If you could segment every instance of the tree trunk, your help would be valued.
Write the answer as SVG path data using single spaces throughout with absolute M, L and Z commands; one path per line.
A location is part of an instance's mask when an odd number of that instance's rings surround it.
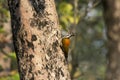
M 107 54 L 108 59 L 108 63 L 107 72 L 106 79 L 104 80 L 120 80 L 120 0 L 103 0 L 104 14 L 104 16 L 107 28 L 108 44 L 108 50 L 109 48 L 108 52 L 108 56 Z
M 61 49 L 60 48 L 60 39 L 61 39 L 59 26 L 58 19 L 55 7 L 54 0 L 8 0 L 8 3 L 11 16 L 11 20 L 14 46 L 17 58 L 18 65 L 18 69 L 20 74 L 20 79 L 23 80 L 70 80 L 69 71 L 68 73 L 67 65 L 65 61 L 64 55 Z

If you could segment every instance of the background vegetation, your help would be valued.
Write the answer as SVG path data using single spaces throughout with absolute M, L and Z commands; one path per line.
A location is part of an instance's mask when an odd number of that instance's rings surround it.
M 107 54 L 106 41 L 107 39 L 105 33 L 106 33 L 106 29 L 104 23 L 102 15 L 102 6 L 101 1 L 97 0 L 55 0 L 58 14 L 59 18 L 62 35 L 72 32 L 75 33 L 75 38 L 74 36 L 71 40 L 70 52 L 69 57 L 69 70 L 71 74 L 71 78 L 74 80 L 103 80 L 105 75 L 106 65 L 106 52 Z M 19 76 L 17 72 L 17 68 L 16 59 L 14 51 L 12 42 L 12 38 L 10 26 L 10 17 L 7 5 L 7 1 L 5 0 L 0 0 L 0 80 L 19 80 Z

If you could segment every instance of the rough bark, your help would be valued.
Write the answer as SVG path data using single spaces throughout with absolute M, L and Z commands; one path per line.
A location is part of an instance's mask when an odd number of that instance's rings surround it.
M 18 69 L 20 74 L 20 79 L 23 80 L 70 80 L 69 72 L 68 71 L 66 62 L 62 51 L 60 48 L 60 39 L 61 39 L 59 27 L 58 19 L 55 7 L 54 0 L 8 0 L 8 3 L 11 16 L 11 20 L 14 46 L 17 58 L 18 65 Z
M 103 0 L 104 14 L 105 21 L 107 28 L 108 44 L 108 53 L 107 58 L 108 56 L 108 63 L 107 72 L 106 79 L 104 80 L 120 80 L 120 0 Z

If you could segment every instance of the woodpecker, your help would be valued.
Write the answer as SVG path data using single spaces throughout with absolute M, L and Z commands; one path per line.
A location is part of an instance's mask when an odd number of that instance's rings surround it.
M 64 54 L 66 61 L 68 57 L 68 53 L 70 44 L 70 38 L 75 35 L 72 34 L 70 35 L 69 35 L 65 37 L 63 37 L 61 41 L 62 45 L 61 43 L 61 48 L 64 53 Z

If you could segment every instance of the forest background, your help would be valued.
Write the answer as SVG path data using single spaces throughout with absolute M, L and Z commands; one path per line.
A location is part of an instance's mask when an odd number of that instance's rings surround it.
M 107 41 L 106 34 L 106 28 L 104 24 L 103 15 L 103 9 L 102 4 L 100 0 L 55 0 L 56 4 L 56 7 L 59 18 L 61 31 L 64 34 L 71 32 L 75 33 L 75 38 L 74 36 L 71 40 L 70 52 L 68 60 L 69 60 L 69 70 L 71 74 L 72 79 L 75 80 L 103 80 L 105 76 L 106 66 L 106 57 L 107 49 L 106 45 Z M 0 0 L 0 80 L 19 80 L 19 76 L 17 70 L 16 57 L 14 51 L 12 40 L 12 36 L 10 24 L 10 14 L 8 9 L 7 0 Z

